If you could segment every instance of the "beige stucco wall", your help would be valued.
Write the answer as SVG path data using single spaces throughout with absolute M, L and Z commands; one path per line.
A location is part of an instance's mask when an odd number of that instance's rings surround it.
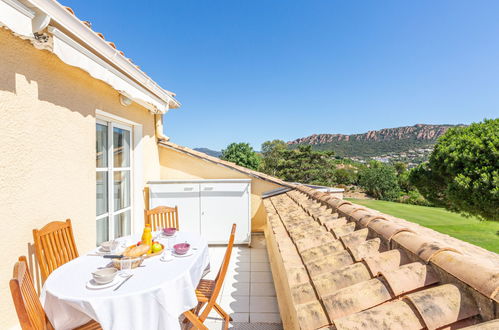
M 95 246 L 95 210 L 96 206 L 95 159 L 95 110 L 100 109 L 143 125 L 143 181 L 159 179 L 159 156 L 155 136 L 153 116 L 146 109 L 134 104 L 128 107 L 120 106 L 118 93 L 102 82 L 92 78 L 82 70 L 66 65 L 50 52 L 37 50 L 27 41 L 21 40 L 4 29 L 0 29 L 0 249 L 0 330 L 18 326 L 17 317 L 14 310 L 8 285 L 14 264 L 19 255 L 30 255 L 28 247 L 32 240 L 32 229 L 41 227 L 51 221 L 72 218 L 76 241 L 81 254 Z
M 214 163 L 191 156 L 168 148 L 160 147 L 160 163 L 161 167 L 160 172 L 161 179 L 167 180 L 170 179 L 251 179 L 251 206 L 252 228 L 252 232 L 263 232 L 266 222 L 266 214 L 261 197 L 262 193 L 281 187 L 273 183 L 249 176 L 240 172 L 218 165 Z

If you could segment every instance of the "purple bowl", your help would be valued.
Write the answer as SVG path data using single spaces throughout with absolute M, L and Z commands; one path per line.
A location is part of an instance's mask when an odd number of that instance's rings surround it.
M 163 228 L 163 233 L 167 236 L 173 236 L 176 232 L 177 231 L 176 228 Z
M 189 251 L 190 247 L 190 244 L 186 243 L 178 243 L 180 244 L 175 244 L 173 247 L 176 254 L 180 255 L 184 255 L 185 254 Z

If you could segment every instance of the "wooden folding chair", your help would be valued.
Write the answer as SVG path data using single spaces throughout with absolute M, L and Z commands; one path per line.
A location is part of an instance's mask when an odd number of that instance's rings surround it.
M 78 253 L 75 242 L 72 229 L 71 220 L 67 218 L 66 222 L 55 221 L 48 224 L 42 228 L 33 230 L 33 234 L 36 256 L 41 272 L 42 282 L 44 282 L 51 272 L 58 268 L 60 266 L 78 257 Z
M 159 206 L 150 210 L 145 210 L 145 225 L 150 224 L 153 231 L 160 230 L 164 228 L 175 228 L 179 231 L 178 206 L 172 207 L 163 206 Z
M 193 310 L 184 312 L 184 316 L 198 329 L 206 329 L 203 323 L 213 308 L 225 321 L 224 329 L 228 329 L 229 323 L 233 319 L 215 302 L 221 290 L 228 268 L 235 238 L 236 224 L 233 224 L 228 245 L 224 257 L 221 267 L 215 279 L 216 280 L 210 280 L 202 279 L 199 284 L 196 290 L 196 294 L 198 301 L 198 306 Z M 201 314 L 199 314 L 204 305 L 205 306 Z
M 13 277 L 10 281 L 10 288 L 15 307 L 21 326 L 23 330 L 50 330 L 54 329 L 47 317 L 36 292 L 27 264 L 26 257 L 21 256 L 14 266 Z M 91 321 L 75 329 L 80 330 L 95 330 L 102 329 L 98 323 L 94 321 Z

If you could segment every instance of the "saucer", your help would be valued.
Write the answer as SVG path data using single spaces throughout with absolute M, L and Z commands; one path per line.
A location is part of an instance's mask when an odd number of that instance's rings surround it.
M 178 257 L 179 258 L 191 256 L 194 252 L 192 248 L 184 254 L 182 255 L 178 254 L 174 252 L 172 252 L 172 254 L 174 257 Z
M 121 279 L 119 275 L 115 275 L 117 276 L 110 282 L 105 284 L 98 284 L 94 279 L 90 279 L 86 284 L 86 288 L 92 290 L 96 290 L 108 288 L 113 286 L 117 284 L 121 281 Z

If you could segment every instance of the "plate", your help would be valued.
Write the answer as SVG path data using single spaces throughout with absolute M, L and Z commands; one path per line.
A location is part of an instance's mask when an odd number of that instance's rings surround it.
M 92 290 L 98 290 L 108 288 L 113 286 L 121 282 L 122 278 L 121 278 L 118 273 L 112 281 L 106 284 L 98 284 L 94 279 L 90 279 L 86 284 L 86 288 Z
M 185 254 L 181 255 L 174 252 L 172 252 L 172 255 L 175 257 L 179 257 L 179 258 L 191 256 L 193 253 L 194 252 L 192 248 Z

